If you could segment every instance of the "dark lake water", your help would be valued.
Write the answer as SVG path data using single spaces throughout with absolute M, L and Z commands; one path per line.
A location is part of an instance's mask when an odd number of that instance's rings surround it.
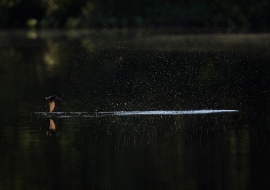
M 51 31 L 35 32 L 16 31 L 0 32 L 0 190 L 19 189 L 95 189 L 131 190 L 176 189 L 268 189 L 270 185 L 270 125 L 269 93 L 270 89 L 270 34 L 182 34 L 176 31 L 135 30 L 107 31 Z M 55 113 L 49 113 L 48 101 L 43 98 L 56 93 L 62 100 L 56 101 Z

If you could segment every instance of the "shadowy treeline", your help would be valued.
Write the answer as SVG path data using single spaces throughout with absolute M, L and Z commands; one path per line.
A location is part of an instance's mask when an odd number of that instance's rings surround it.
M 181 0 L 168 0 L 164 1 L 160 0 L 129 1 L 123 0 L 67 0 L 5 0 L 0 2 L 0 28 L 81 28 L 134 27 L 201 27 L 206 28 L 233 27 L 237 29 L 243 29 L 246 31 L 264 31 L 270 24 L 270 0 L 253 1 L 237 0 L 239 1 L 229 0 L 191 0 L 187 1 Z

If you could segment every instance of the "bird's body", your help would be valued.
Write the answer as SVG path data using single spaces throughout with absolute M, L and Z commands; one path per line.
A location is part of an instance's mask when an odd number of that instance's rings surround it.
M 51 96 L 45 97 L 46 100 L 49 100 L 49 104 L 50 112 L 52 112 L 54 110 L 55 106 L 55 102 L 56 100 L 60 100 L 62 99 L 57 96 L 58 95 L 53 95 Z

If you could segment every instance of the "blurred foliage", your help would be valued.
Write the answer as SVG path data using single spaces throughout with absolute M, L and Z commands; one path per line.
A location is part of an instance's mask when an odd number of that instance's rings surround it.
M 256 31 L 264 29 L 269 26 L 269 16 L 270 0 L 254 1 L 248 1 L 216 0 L 212 1 L 208 0 L 192 0 L 188 1 L 180 0 L 169 0 L 165 1 L 157 0 L 133 1 L 93 0 L 79 0 L 75 1 L 69 0 L 2 0 L 0 3 L 0 28 L 24 28 L 28 27 L 47 28 L 93 28 L 116 27 L 207 27 L 232 27 L 245 29 L 247 31 Z M 34 26 L 31 22 L 35 19 L 37 21 Z

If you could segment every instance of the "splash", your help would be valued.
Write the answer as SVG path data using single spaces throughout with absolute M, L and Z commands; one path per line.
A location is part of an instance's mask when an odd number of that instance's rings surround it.
M 61 118 L 78 117 L 95 117 L 114 116 L 131 116 L 142 115 L 140 116 L 147 115 L 174 115 L 188 115 L 207 114 L 226 113 L 240 112 L 237 110 L 188 110 L 184 111 L 168 110 L 157 110 L 155 111 L 123 111 L 103 112 L 33 112 L 36 114 L 45 117 L 57 117 Z

